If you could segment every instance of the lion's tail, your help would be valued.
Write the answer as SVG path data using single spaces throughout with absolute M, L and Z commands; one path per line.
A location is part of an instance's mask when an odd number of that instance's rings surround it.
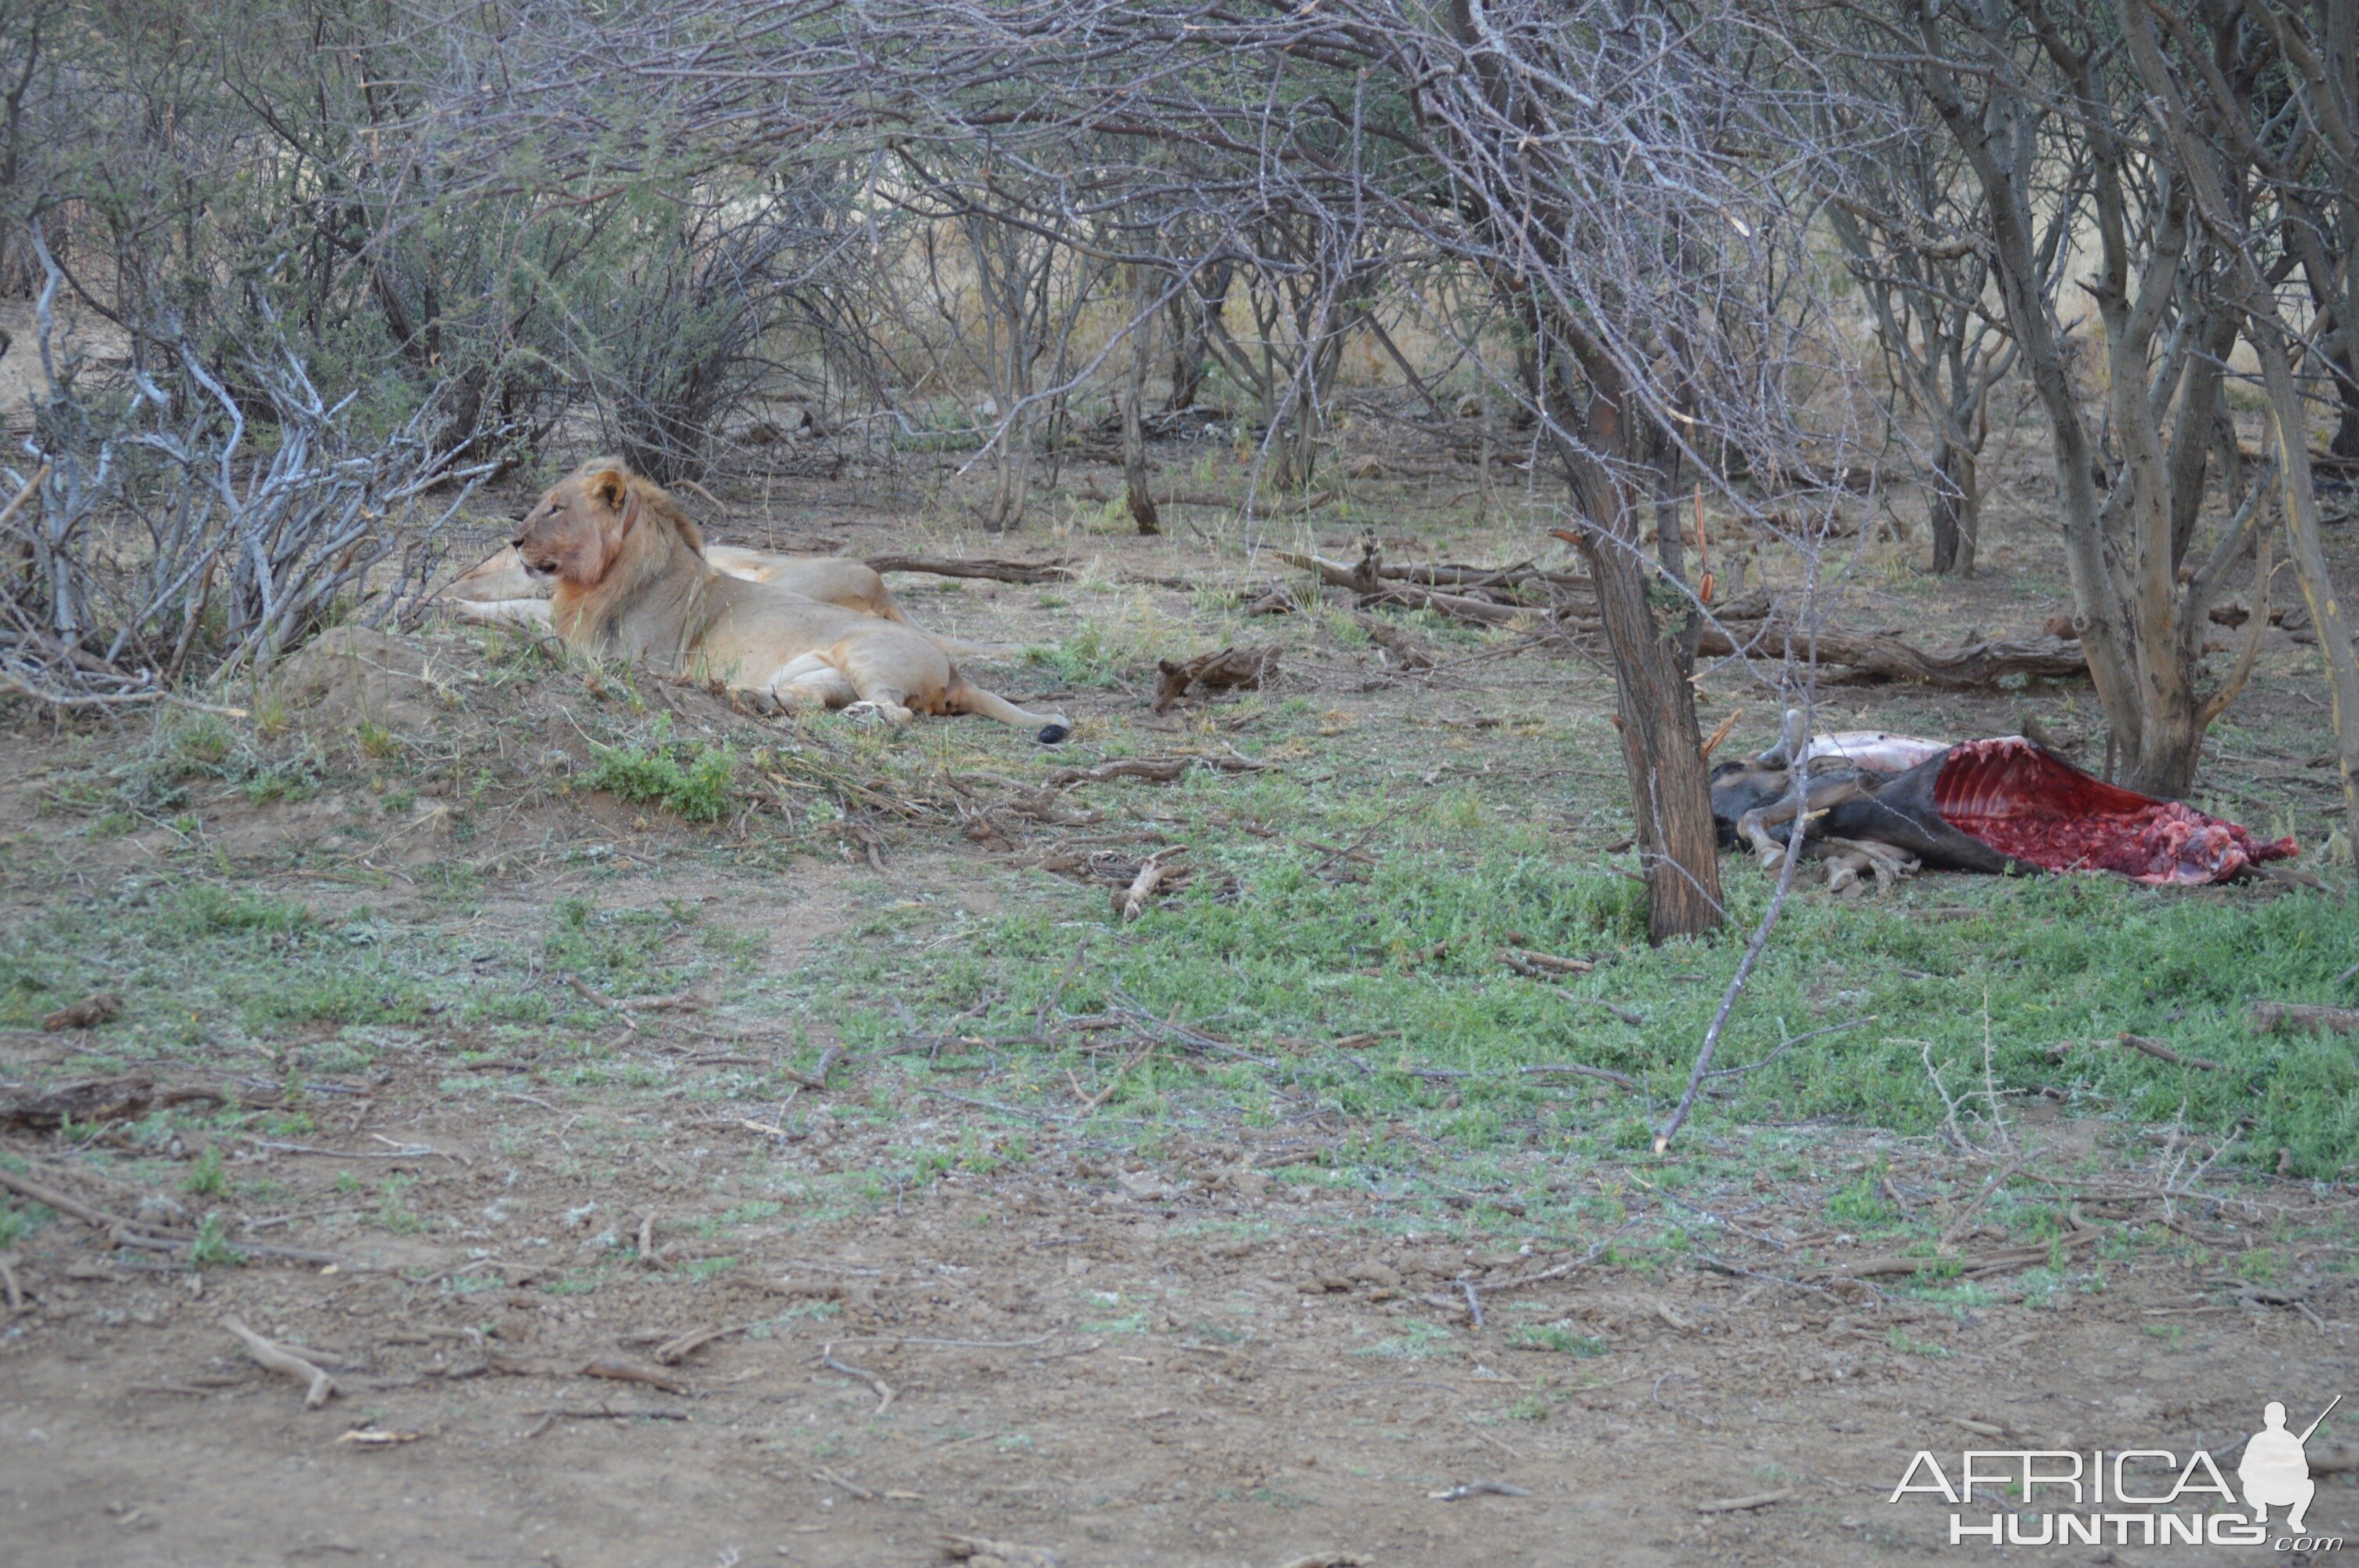
M 1065 740 L 1071 733 L 1071 725 L 1063 714 L 1037 712 L 1022 708 L 990 691 L 973 685 L 955 671 L 945 698 L 949 712 L 982 716 L 1013 726 L 1026 728 L 1038 727 L 1037 739 L 1043 744 L 1052 744 Z

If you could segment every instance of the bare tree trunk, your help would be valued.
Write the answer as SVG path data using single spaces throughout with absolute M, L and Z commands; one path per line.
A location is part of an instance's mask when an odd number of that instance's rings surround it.
M 1122 401 L 1122 438 L 1126 502 L 1139 535 L 1155 535 L 1160 533 L 1158 514 L 1149 488 L 1144 431 L 1143 403 L 1156 322 L 1147 306 L 1149 287 L 1143 271 L 1134 293 L 1132 355 L 1126 387 Z
M 1213 359 L 1209 339 L 1212 325 L 1223 310 L 1234 268 L 1234 263 L 1224 260 L 1213 263 L 1190 278 L 1169 304 L 1170 394 L 1166 406 L 1174 413 L 1194 407 Z
M 2346 328 L 2340 333 L 2343 345 L 2323 357 L 2331 369 L 2339 401 L 2339 416 L 2336 430 L 2329 449 L 2331 455 L 2343 459 L 2359 460 L 2359 369 L 2349 345 L 2358 334 Z
M 1690 679 L 1693 660 L 1678 628 L 1662 626 L 1647 600 L 1647 570 L 1634 533 L 1641 508 L 1636 499 L 1623 492 L 1611 533 L 1593 525 L 1582 531 L 1580 551 L 1595 583 L 1601 621 L 1613 657 L 1617 699 L 1617 723 L 1648 897 L 1649 942 L 1714 930 L 1723 923 L 1716 837 Z
M 1973 450 L 1943 438 L 1938 444 L 1934 458 L 1930 514 L 1933 549 L 1931 569 L 1936 574 L 1953 574 L 1965 579 L 1974 575 L 1979 526 L 1978 458 Z
M 2306 446 L 2305 411 L 2282 341 L 2273 331 L 2262 327 L 2252 334 L 2268 395 L 2293 557 L 2302 591 L 2314 625 L 2332 697 L 2332 717 L 2336 738 L 2346 817 L 2346 834 L 2359 861 L 2359 650 L 2354 647 L 2351 624 L 2340 604 L 2322 546 L 2313 475 Z
M 1723 922 L 1717 836 L 1711 807 L 1708 766 L 1702 755 L 1692 686 L 1694 639 L 1684 625 L 1663 625 L 1648 598 L 1649 568 L 1638 536 L 1646 502 L 1609 473 L 1595 457 L 1560 437 L 1556 443 L 1567 470 L 1575 512 L 1582 520 L 1576 545 L 1595 584 L 1601 622 L 1612 656 L 1617 699 L 1616 721 L 1630 789 L 1636 834 L 1648 892 L 1648 936 L 1652 943 L 1717 929 Z M 1621 425 L 1622 414 L 1601 400 L 1591 411 L 1594 426 L 1610 438 Z

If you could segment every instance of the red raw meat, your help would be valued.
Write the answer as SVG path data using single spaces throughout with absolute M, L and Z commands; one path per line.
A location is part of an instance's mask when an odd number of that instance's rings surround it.
M 2095 779 L 2020 736 L 1962 743 L 1953 748 L 1934 785 L 1934 807 L 1950 825 L 2005 854 L 2048 871 L 2104 870 L 2143 882 L 2199 884 L 2232 880 L 2256 863 L 2293 857 L 2297 847 L 2290 837 L 2274 843 L 2258 841 L 2245 828 L 2174 802 L 2158 800 Z

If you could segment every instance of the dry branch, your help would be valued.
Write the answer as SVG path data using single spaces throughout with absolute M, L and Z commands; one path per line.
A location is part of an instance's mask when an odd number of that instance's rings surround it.
M 2169 1064 L 2209 1071 L 2222 1070 L 2220 1064 L 2202 1057 L 2183 1055 L 2158 1040 L 2124 1032 L 2117 1035 L 2119 1044 Z
M 1173 846 L 1151 854 L 1142 865 L 1127 887 L 1113 895 L 1117 917 L 1125 923 L 1136 921 L 1150 907 L 1169 879 L 1169 871 L 1164 863 L 1165 857 L 1185 852 L 1185 846 Z
M 223 1319 L 221 1325 L 243 1343 L 249 1356 L 266 1369 L 307 1382 L 305 1409 L 317 1409 L 337 1391 L 331 1375 L 294 1349 L 276 1343 L 254 1332 L 234 1315 Z
M 951 1561 L 964 1562 L 981 1568 L 987 1563 L 998 1568 L 1061 1568 L 1060 1559 L 1049 1549 L 951 1533 L 944 1537 L 944 1556 Z
M 817 1362 L 826 1368 L 866 1383 L 878 1396 L 880 1401 L 871 1415 L 881 1415 L 895 1400 L 895 1392 L 877 1373 L 837 1360 L 832 1354 L 834 1346 L 832 1341 L 823 1346 Z
M 1546 1076 L 1562 1074 L 1589 1077 L 1610 1083 L 1627 1090 L 1636 1091 L 1643 1087 L 1633 1076 L 1614 1070 L 1580 1064 L 1556 1064 L 1527 1066 L 1519 1070 L 1525 1076 Z
M 1352 620 L 1365 632 L 1373 642 L 1385 650 L 1397 667 L 1411 672 L 1430 670 L 1440 663 L 1440 654 L 1430 642 L 1412 632 L 1377 616 L 1363 612 L 1353 612 Z
M 154 1081 L 147 1072 L 136 1072 L 114 1078 L 76 1081 L 38 1090 L 21 1092 L 0 1100 L 0 1127 L 15 1127 L 36 1130 L 54 1130 L 68 1121 L 92 1124 L 136 1118 L 143 1114 L 155 1098 Z
M 671 1393 L 687 1393 L 687 1385 L 662 1368 L 616 1354 L 588 1357 L 523 1357 L 493 1352 L 486 1356 L 486 1368 L 495 1373 L 515 1376 L 567 1377 L 585 1376 L 607 1379 L 644 1383 Z
M 866 564 L 875 571 L 924 573 L 951 578 L 988 579 L 1020 584 L 1034 584 L 1071 579 L 1076 574 L 1062 562 L 1024 562 L 985 557 L 969 558 L 889 555 L 867 558 Z
M 100 991 L 49 1014 L 41 1022 L 42 1030 L 53 1033 L 74 1029 L 86 1029 L 97 1027 L 120 1014 L 124 1006 L 123 998 L 115 993 Z
M 1362 609 L 1376 605 L 1397 605 L 1405 608 L 1431 610 L 1453 618 L 1490 625 L 1511 625 L 1538 612 L 1533 609 L 1509 606 L 1385 579 L 1379 558 L 1372 553 L 1355 568 L 1320 557 L 1284 551 L 1272 551 L 1277 558 L 1316 573 L 1325 583 L 1359 593 Z
M 1781 657 L 1789 647 L 1798 663 L 1813 653 L 1819 664 L 1846 665 L 1853 679 L 1913 682 L 1951 689 L 1982 689 L 1996 687 L 2004 676 L 2054 678 L 2085 677 L 2088 666 L 2079 643 L 2051 637 L 1971 643 L 1947 654 L 1924 651 L 1897 637 L 1877 633 L 1853 633 L 1823 629 L 1810 634 L 1782 621 L 1744 622 L 1732 620 L 1724 626 L 1706 623 L 1698 641 L 1699 653 L 1717 656 Z
M 781 1073 L 805 1087 L 817 1090 L 826 1090 L 830 1073 L 846 1058 L 847 1053 L 842 1045 L 830 1045 L 824 1049 L 811 1071 L 807 1073 L 789 1066 L 781 1067 Z
M 2251 1004 L 2249 1022 L 2252 1032 L 2257 1034 L 2330 1032 L 2350 1034 L 2359 1033 L 2359 1009 L 2256 1000 Z
M 1277 674 L 1280 649 L 1274 644 L 1253 647 L 1230 647 L 1183 661 L 1159 660 L 1158 689 L 1152 710 L 1161 713 L 1187 696 L 1193 687 L 1207 692 L 1237 688 L 1258 689 Z

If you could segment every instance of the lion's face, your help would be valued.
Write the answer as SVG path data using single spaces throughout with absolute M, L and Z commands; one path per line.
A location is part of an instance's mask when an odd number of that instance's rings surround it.
M 582 587 L 592 587 L 603 580 L 619 551 L 625 533 L 628 485 L 627 473 L 618 465 L 602 459 L 585 465 L 548 492 L 526 518 L 512 542 L 529 570 Z

